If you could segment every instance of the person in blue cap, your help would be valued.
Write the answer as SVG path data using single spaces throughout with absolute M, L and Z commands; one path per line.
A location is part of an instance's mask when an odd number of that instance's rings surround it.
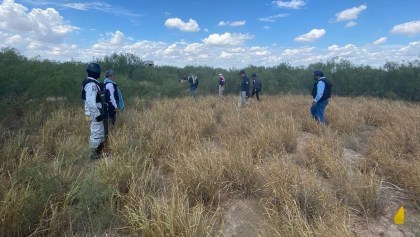
M 315 70 L 313 73 L 313 77 L 315 81 L 313 85 L 312 93 L 311 93 L 313 98 L 312 105 L 310 109 L 313 118 L 320 122 L 322 124 L 326 124 L 326 119 L 324 113 L 326 106 L 328 105 L 329 99 L 331 96 L 331 89 L 332 85 L 330 81 L 325 77 L 323 72 L 319 70 Z
M 107 70 L 105 74 L 105 78 L 104 82 L 105 88 L 106 89 L 108 93 L 106 93 L 106 99 L 108 103 L 108 114 L 111 125 L 115 125 L 117 111 L 123 111 L 124 107 L 124 103 L 121 91 L 118 85 L 115 81 L 116 77 L 116 75 L 115 71 L 111 70 Z

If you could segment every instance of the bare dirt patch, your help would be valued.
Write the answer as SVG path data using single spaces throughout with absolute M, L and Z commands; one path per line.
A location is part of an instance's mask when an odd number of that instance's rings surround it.
M 223 215 L 222 226 L 221 228 L 222 236 L 227 237 L 253 237 L 260 236 L 259 231 L 266 223 L 264 219 L 264 208 L 260 205 L 258 201 L 249 199 L 233 199 L 223 204 L 222 205 L 224 214 Z

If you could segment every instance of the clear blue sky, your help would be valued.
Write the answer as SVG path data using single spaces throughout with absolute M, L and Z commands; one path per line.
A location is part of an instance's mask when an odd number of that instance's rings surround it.
M 258 0 L 253 1 L 233 0 L 179 0 L 119 1 L 115 0 L 93 1 L 53 0 L 2 0 L 0 7 L 0 47 L 14 47 L 26 56 L 60 61 L 77 60 L 85 62 L 114 53 L 133 53 L 145 60 L 154 60 L 157 65 L 172 65 L 182 67 L 188 65 L 203 65 L 226 68 L 241 68 L 248 65 L 271 66 L 286 62 L 294 66 L 306 65 L 335 58 L 343 58 L 358 64 L 380 66 L 389 61 L 403 62 L 420 59 L 420 0 L 397 1 L 393 0 L 336 0 Z

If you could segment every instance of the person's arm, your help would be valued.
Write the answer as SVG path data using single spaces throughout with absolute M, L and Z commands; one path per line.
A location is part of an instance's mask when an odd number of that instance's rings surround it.
M 114 108 L 116 109 L 118 108 L 117 105 L 116 100 L 114 96 L 115 89 L 114 88 L 113 84 L 111 83 L 107 83 L 106 86 L 106 90 L 108 90 L 110 94 L 110 100 Z
M 101 113 L 97 106 L 96 100 L 96 96 L 98 92 L 98 86 L 94 83 L 89 83 L 85 85 L 86 97 L 86 109 L 89 111 L 91 120 L 92 119 L 94 119 L 100 115 L 101 115 Z
M 322 97 L 324 93 L 325 87 L 325 83 L 323 81 L 319 81 L 317 85 L 317 94 L 313 101 L 315 103 L 317 103 Z

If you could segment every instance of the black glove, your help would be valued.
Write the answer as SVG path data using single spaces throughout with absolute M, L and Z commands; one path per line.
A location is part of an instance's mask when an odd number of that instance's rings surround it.
M 104 117 L 102 114 L 98 116 L 95 118 L 96 121 L 99 122 L 103 121 Z

